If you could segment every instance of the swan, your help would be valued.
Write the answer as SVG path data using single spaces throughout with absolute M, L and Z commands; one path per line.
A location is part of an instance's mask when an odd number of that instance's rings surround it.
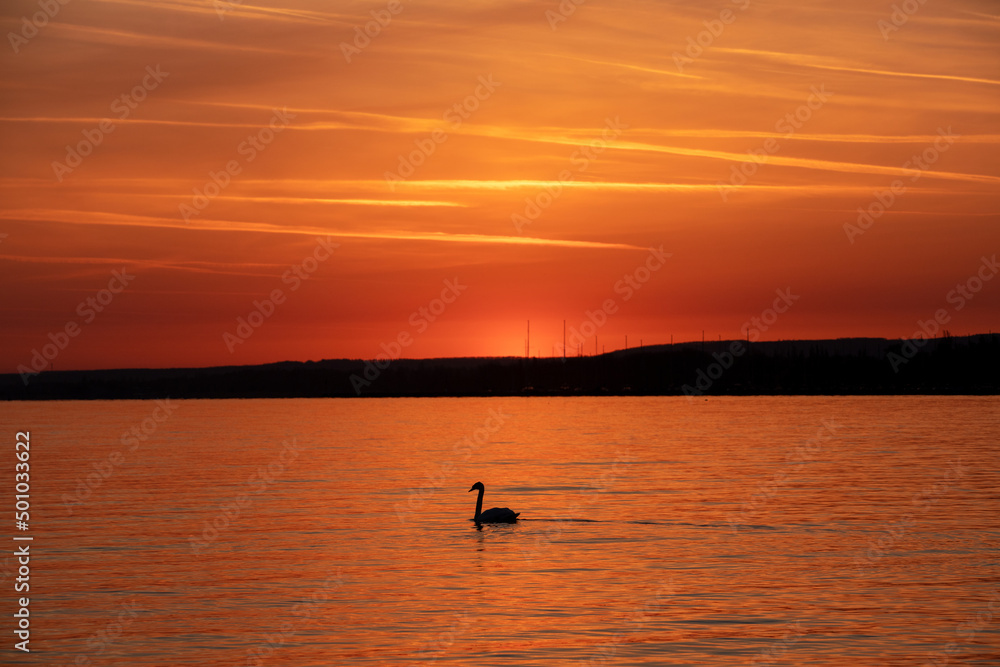
M 492 508 L 483 512 L 482 507 L 485 488 L 482 482 L 476 482 L 469 491 L 470 492 L 478 489 L 478 495 L 475 515 L 473 519 L 477 524 L 482 523 L 515 523 L 520 513 L 516 513 L 508 508 Z

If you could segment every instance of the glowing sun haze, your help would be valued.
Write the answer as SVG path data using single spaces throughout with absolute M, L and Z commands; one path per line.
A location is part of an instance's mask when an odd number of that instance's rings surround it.
M 577 6 L 555 2 L 297 2 L 181 0 L 50 0 L 48 17 L 37 2 L 4 2 L 0 239 L 2 368 L 12 373 L 69 326 L 76 332 L 53 361 L 57 369 L 226 365 L 345 357 L 372 358 L 403 333 L 413 338 L 403 356 L 523 355 L 526 320 L 532 320 L 532 354 L 561 353 L 562 321 L 577 328 L 610 299 L 616 308 L 596 334 L 607 351 L 631 344 L 746 336 L 743 326 L 788 289 L 799 298 L 759 338 L 908 337 L 939 309 L 948 309 L 952 334 L 985 332 L 1000 325 L 1000 280 L 985 282 L 960 308 L 947 295 L 975 275 L 999 249 L 1000 173 L 1000 18 L 995 1 L 926 2 L 909 15 L 885 1 L 589 2 Z

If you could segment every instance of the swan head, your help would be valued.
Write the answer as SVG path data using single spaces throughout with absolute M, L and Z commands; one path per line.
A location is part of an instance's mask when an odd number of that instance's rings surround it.
M 485 488 L 482 482 L 476 482 L 469 491 L 469 492 L 477 490 L 482 491 L 484 491 Z

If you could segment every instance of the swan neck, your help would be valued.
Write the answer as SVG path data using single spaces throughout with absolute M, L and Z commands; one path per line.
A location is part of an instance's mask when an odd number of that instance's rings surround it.
M 484 490 L 482 487 L 478 492 L 477 502 L 475 516 L 474 518 L 478 519 L 481 514 L 484 494 Z

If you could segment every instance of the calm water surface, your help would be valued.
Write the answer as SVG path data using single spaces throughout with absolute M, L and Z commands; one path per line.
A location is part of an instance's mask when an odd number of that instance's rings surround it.
M 1000 399 L 979 397 L 727 398 L 693 401 L 681 398 L 601 398 L 177 401 L 164 408 L 154 401 L 0 403 L 11 463 L 15 431 L 31 431 L 31 655 L 14 651 L 9 612 L 1 663 L 58 665 L 535 665 L 544 663 L 638 665 L 849 665 L 1000 664 Z M 485 508 L 504 505 L 522 513 L 519 524 L 475 527 L 475 481 L 486 484 Z M 1 572 L 4 607 L 14 610 L 12 562 L 8 556 Z

